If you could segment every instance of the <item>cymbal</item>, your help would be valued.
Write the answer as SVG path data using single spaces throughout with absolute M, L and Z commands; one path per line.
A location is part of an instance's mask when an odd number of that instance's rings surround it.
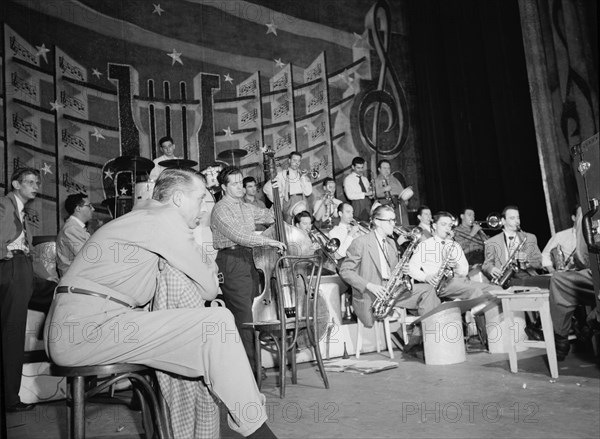
M 143 157 L 135 156 L 122 156 L 115 159 L 113 166 L 115 167 L 117 171 L 128 170 L 136 170 L 136 172 L 148 172 L 154 168 L 154 164 L 152 160 Z
M 217 156 L 218 159 L 223 160 L 231 159 L 232 160 L 244 157 L 248 154 L 248 151 L 244 149 L 231 149 L 220 152 Z
M 195 161 L 186 159 L 171 159 L 169 160 L 164 160 L 160 162 L 159 163 L 160 166 L 167 168 L 176 168 L 180 169 L 185 168 L 191 168 L 196 165 L 199 164 Z

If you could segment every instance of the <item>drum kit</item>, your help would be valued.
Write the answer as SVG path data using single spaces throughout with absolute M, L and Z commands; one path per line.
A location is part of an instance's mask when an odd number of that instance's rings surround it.
M 109 187 L 112 191 L 108 190 L 105 183 L 105 203 L 111 212 L 114 218 L 118 217 L 128 212 L 140 201 L 151 199 L 154 188 L 155 182 L 149 179 L 149 174 L 155 165 L 153 161 L 144 157 L 134 156 L 121 156 L 106 163 L 103 168 L 113 173 L 112 183 Z M 165 168 L 188 169 L 199 164 L 195 161 L 186 159 L 174 159 L 170 160 L 163 160 L 159 164 Z M 106 195 L 114 190 L 113 198 Z

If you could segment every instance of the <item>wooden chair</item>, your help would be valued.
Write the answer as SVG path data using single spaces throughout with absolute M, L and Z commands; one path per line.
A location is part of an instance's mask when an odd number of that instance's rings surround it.
M 408 342 L 408 334 L 407 327 L 413 323 L 418 317 L 416 316 L 408 316 L 407 313 L 406 308 L 396 307 L 390 316 L 385 317 L 384 320 L 376 321 L 375 326 L 376 348 L 378 353 L 381 351 L 380 346 L 379 329 L 380 325 L 383 325 L 383 330 L 387 348 L 389 353 L 390 359 L 394 359 L 393 346 L 394 344 L 391 338 L 390 323 L 397 321 L 400 323 L 400 327 L 402 331 L 402 339 L 406 345 Z M 360 358 L 361 349 L 362 349 L 364 325 L 358 319 L 357 326 L 356 358 Z M 402 348 L 399 345 L 398 348 Z
M 117 363 L 119 364 L 73 367 L 64 367 L 51 364 L 51 373 L 55 376 L 67 377 L 68 382 L 67 401 L 67 419 L 72 439 L 85 439 L 85 404 L 88 399 L 108 389 L 116 383 L 124 379 L 129 379 L 132 383 L 135 394 L 138 398 L 142 409 L 142 419 L 146 437 L 153 437 L 151 433 L 154 429 L 154 436 L 163 439 L 171 436 L 165 408 L 161 401 L 157 384 L 155 383 L 153 370 L 144 365 Z M 97 380 L 98 376 L 110 376 L 102 381 Z M 90 386 L 86 391 L 86 377 Z
M 291 270 L 291 279 L 300 279 L 305 289 L 295 288 L 295 315 L 287 318 L 282 298 L 278 294 L 289 286 L 282 284 L 282 278 L 272 279 L 273 286 L 272 291 L 277 306 L 279 319 L 263 322 L 243 323 L 252 327 L 255 332 L 257 383 L 260 389 L 262 382 L 261 372 L 262 362 L 262 349 L 264 348 L 276 354 L 279 361 L 279 371 L 280 397 L 284 399 L 285 391 L 288 354 L 292 373 L 291 380 L 293 384 L 297 384 L 297 376 L 296 351 L 299 347 L 299 335 L 305 331 L 308 344 L 313 350 L 325 387 L 329 389 L 329 383 L 324 367 L 319 345 L 319 327 L 321 323 L 319 317 L 319 289 L 323 264 L 321 256 L 306 257 L 302 256 L 284 256 L 278 259 L 276 266 L 289 265 Z

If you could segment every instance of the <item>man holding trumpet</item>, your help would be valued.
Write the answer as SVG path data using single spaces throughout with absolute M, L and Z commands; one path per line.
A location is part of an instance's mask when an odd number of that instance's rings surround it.
M 482 229 L 479 223 L 475 221 L 475 213 L 473 209 L 468 207 L 460 214 L 461 224 L 454 229 L 456 243 L 459 243 L 463 250 L 470 266 L 477 264 L 482 264 L 484 260 L 484 243 L 489 238 Z

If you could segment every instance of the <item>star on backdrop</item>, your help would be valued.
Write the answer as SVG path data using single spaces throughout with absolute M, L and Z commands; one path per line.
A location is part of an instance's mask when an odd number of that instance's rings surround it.
M 225 129 L 223 129 L 223 130 L 228 137 L 231 137 L 233 133 L 233 132 L 229 126 Z
M 59 100 L 57 98 L 54 102 L 50 102 L 51 107 L 51 111 L 56 111 L 57 113 L 60 109 L 64 108 L 64 105 L 57 101 Z
M 164 11 L 161 7 L 160 4 L 153 4 L 154 8 L 153 13 L 152 11 L 153 15 L 155 13 L 161 16 Z
M 281 58 L 277 58 L 279 59 L 274 59 L 274 63 L 275 62 L 277 67 L 282 68 L 286 65 L 281 61 Z
M 174 65 L 176 61 L 182 65 L 183 65 L 181 58 L 182 53 L 177 52 L 174 48 L 172 53 L 169 53 L 166 55 L 172 58 L 172 65 Z
M 98 142 L 100 138 L 101 139 L 105 139 L 105 138 L 101 132 L 98 128 L 94 127 L 94 131 L 91 135 L 91 136 L 96 138 L 96 142 Z
M 114 172 L 109 169 L 109 170 L 104 171 L 105 176 L 104 177 L 106 180 L 107 178 L 112 180 Z
M 267 28 L 268 28 L 266 34 L 273 33 L 276 37 L 277 35 L 277 30 L 276 32 L 277 26 L 273 23 L 270 23 L 266 24 Z
M 48 62 L 47 57 L 47 53 L 51 51 L 50 50 L 46 48 L 44 43 L 40 46 L 36 46 L 37 51 L 36 56 L 37 57 L 43 57 L 44 60 L 47 64 Z
M 372 49 L 372 47 L 369 42 L 368 35 L 368 30 L 365 30 L 363 34 L 361 35 L 355 32 L 353 33 L 355 40 L 353 46 L 354 47 L 361 48 Z
M 227 73 L 226 75 L 225 73 L 224 80 L 226 82 L 228 82 L 232 84 L 233 82 L 233 78 Z
M 102 74 L 98 69 L 94 68 L 92 70 L 92 75 L 97 77 L 99 80 L 102 75 Z
M 44 171 L 44 175 L 47 175 L 48 173 L 53 174 L 53 173 L 49 164 L 45 162 L 41 170 L 43 173 Z
M 127 189 L 124 187 L 120 189 L 120 192 L 122 196 L 127 195 Z

